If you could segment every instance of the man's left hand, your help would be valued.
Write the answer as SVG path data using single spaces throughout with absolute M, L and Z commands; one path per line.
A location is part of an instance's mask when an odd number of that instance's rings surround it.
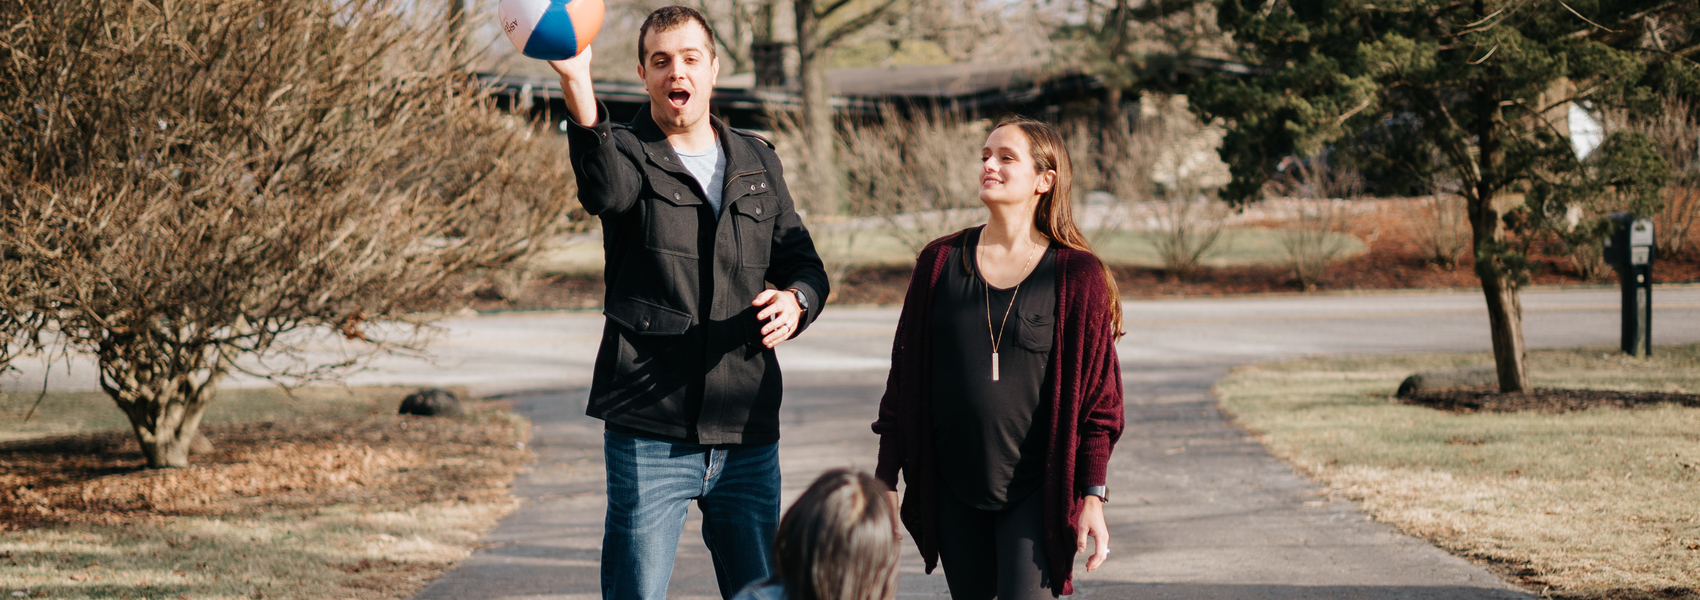
M 763 336 L 763 344 L 768 348 L 773 348 L 789 339 L 797 329 L 801 315 L 801 309 L 794 294 L 789 290 L 779 290 L 771 289 L 758 294 L 751 306 L 764 307 L 757 315 L 759 321 L 765 321 L 760 330 Z

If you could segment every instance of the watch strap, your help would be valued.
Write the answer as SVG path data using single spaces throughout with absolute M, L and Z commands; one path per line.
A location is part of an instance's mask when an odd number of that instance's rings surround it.
M 1084 495 L 1096 496 L 1099 497 L 1102 502 L 1107 503 L 1107 486 L 1090 486 L 1084 489 Z

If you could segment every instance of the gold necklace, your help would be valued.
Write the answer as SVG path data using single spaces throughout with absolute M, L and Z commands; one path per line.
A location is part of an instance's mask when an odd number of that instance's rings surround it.
M 1019 289 L 1025 278 L 1019 281 L 1013 290 L 1011 299 L 1001 322 L 996 330 L 992 329 L 990 316 L 991 312 L 989 296 L 990 284 L 984 277 L 984 268 L 980 269 L 982 282 L 985 286 L 986 312 L 989 338 L 992 344 L 991 363 L 992 380 L 997 382 L 1000 378 L 999 359 L 999 349 L 1001 345 L 1001 340 L 1005 337 L 1004 332 L 1008 317 L 1019 294 Z M 1039 246 L 1034 245 L 1027 258 L 1020 273 L 1025 275 Z

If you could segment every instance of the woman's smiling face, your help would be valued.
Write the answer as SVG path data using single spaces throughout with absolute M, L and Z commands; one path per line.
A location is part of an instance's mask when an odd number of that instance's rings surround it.
M 1028 202 L 1049 191 L 1054 182 L 1055 172 L 1037 173 L 1030 151 L 1030 143 L 1019 127 L 1003 126 L 991 132 L 982 150 L 982 166 L 979 182 L 979 199 L 986 205 Z

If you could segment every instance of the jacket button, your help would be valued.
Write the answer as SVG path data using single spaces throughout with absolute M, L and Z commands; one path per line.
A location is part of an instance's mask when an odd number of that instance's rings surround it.
M 754 211 L 756 215 L 760 215 L 762 213 L 762 209 L 758 206 Z
M 675 201 L 676 200 L 680 199 L 680 194 L 676 192 L 674 194 Z
M 752 191 L 756 190 L 756 186 L 751 184 L 750 189 Z
M 765 188 L 767 187 L 765 182 L 762 182 L 760 185 L 761 188 Z
M 650 320 L 646 317 L 639 321 L 637 329 L 641 331 L 647 330 L 650 324 Z

